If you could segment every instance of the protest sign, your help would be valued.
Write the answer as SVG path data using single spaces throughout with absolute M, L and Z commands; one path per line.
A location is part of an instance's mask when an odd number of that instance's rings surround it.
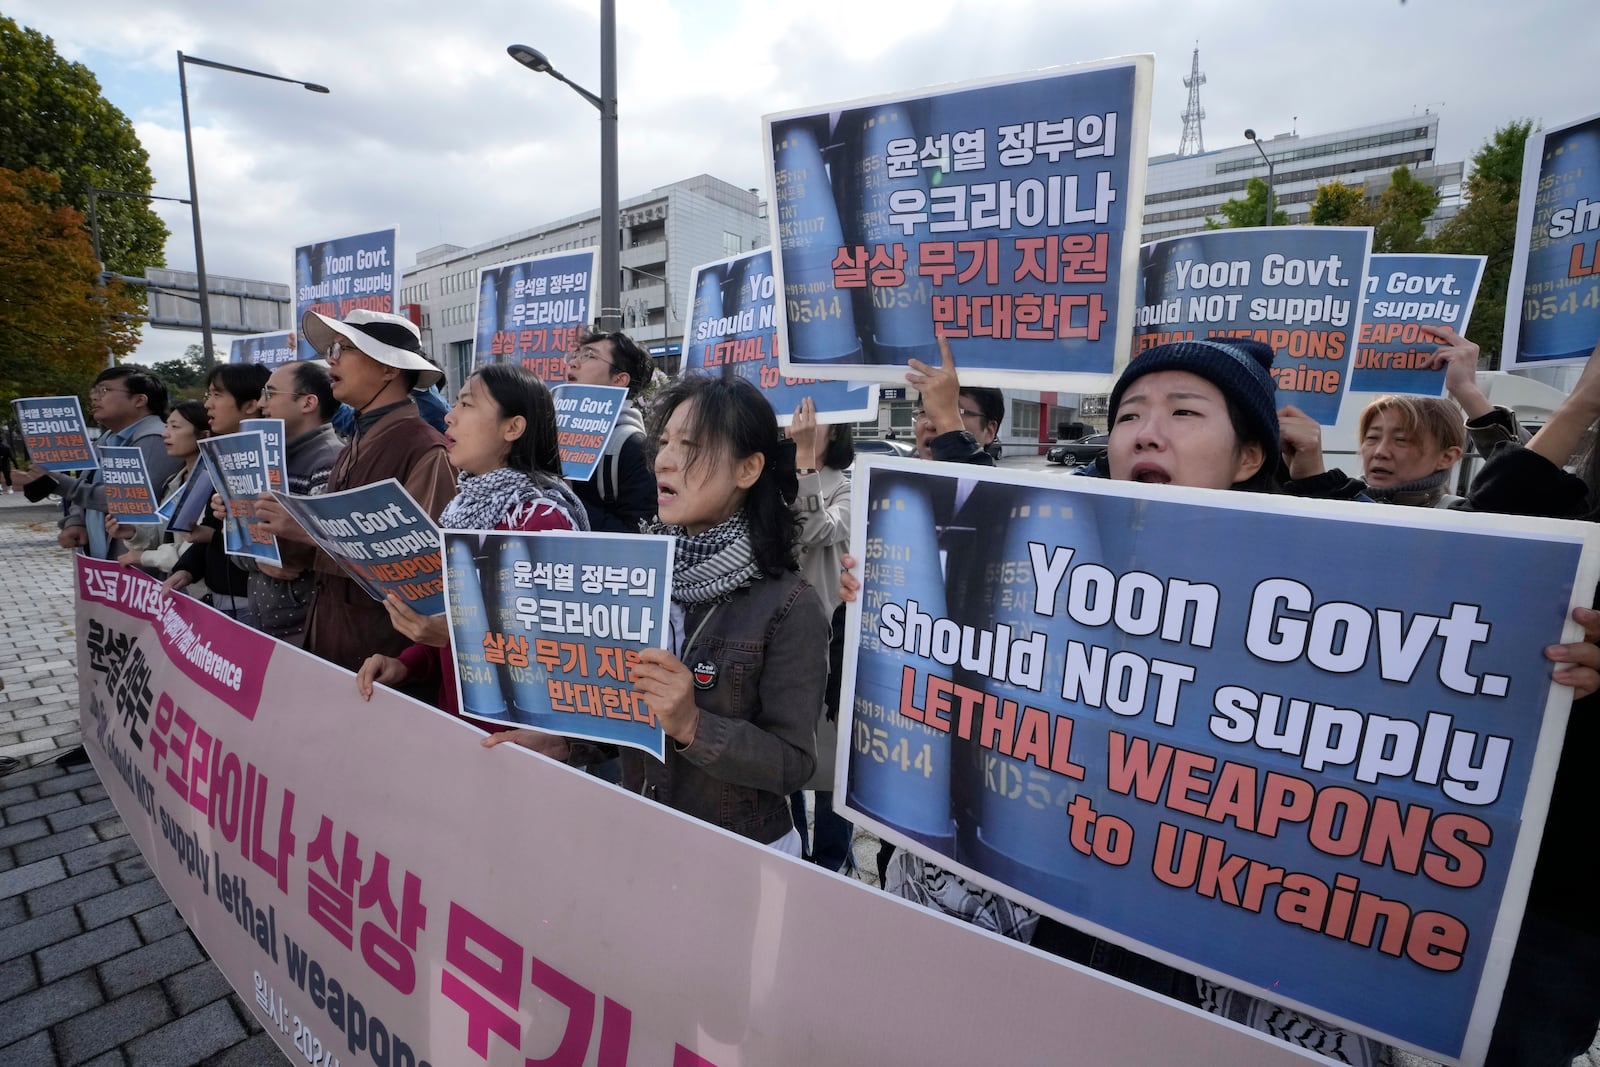
M 627 388 L 569 383 L 556 386 L 551 390 L 555 409 L 558 443 L 564 477 L 574 481 L 587 481 L 593 477 L 627 402 Z
M 968 84 L 768 115 L 764 123 L 777 282 L 786 313 L 778 337 L 780 367 L 789 376 L 893 382 L 912 358 L 937 364 L 936 331 L 950 338 L 963 383 L 1103 392 L 1130 337 L 1145 174 L 1152 56 L 1133 56 Z
M 1258 1067 L 1324 1062 L 1305 1052 L 984 933 L 703 823 L 512 745 L 483 750 L 479 730 L 380 686 L 362 701 L 351 674 L 184 597 L 164 597 L 158 581 L 129 568 L 78 558 L 77 640 L 82 739 L 110 799 L 161 886 L 258 1023 L 290 1058 L 395 1065 L 516 1065 L 560 1051 L 560 1062 L 725 1067 L 751 1063 L 1056 1063 L 1065 1048 L 1085 1064 L 1189 1062 L 1196 1047 L 1216 1062 Z M 962 1010 L 928 1012 L 928 976 L 959 982 Z M 873 1010 L 838 1013 L 841 999 Z
M 864 587 L 850 617 L 845 676 L 854 693 L 838 767 L 852 821 L 1066 923 L 1219 982 L 1452 1063 L 1481 1061 L 1514 944 L 1572 694 L 1551 681 L 1544 646 L 1577 637 L 1570 610 L 1589 603 L 1600 571 L 1600 533 L 1588 524 L 1273 498 L 997 471 L 976 482 L 970 468 L 865 458 L 855 472 L 858 523 L 852 540 Z
M 95 469 L 98 461 L 92 448 L 78 396 L 58 396 L 14 399 L 12 405 L 32 465 L 46 471 L 83 471 Z
M 138 447 L 99 445 L 96 449 L 100 461 L 99 476 L 104 488 L 106 504 L 105 513 L 124 523 L 145 524 L 162 521 L 157 512 L 156 491 L 149 474 L 143 453 Z
M 168 524 L 168 531 L 174 533 L 191 533 L 202 521 L 210 506 L 210 499 L 214 492 L 209 466 L 206 462 L 196 462 L 188 478 L 174 498 L 170 497 L 172 516 Z
M 1529 132 L 1525 147 L 1511 278 L 1505 317 L 1504 370 L 1586 361 L 1600 335 L 1600 113 L 1572 123 Z
M 653 711 L 634 693 L 629 673 L 642 649 L 667 647 L 673 539 L 639 535 L 445 531 L 446 583 L 458 704 L 464 714 L 494 722 L 634 748 L 664 759 L 664 734 Z
M 297 247 L 294 254 L 295 322 L 297 329 L 306 311 L 314 311 L 335 319 L 343 319 L 351 310 L 360 309 L 389 313 L 397 312 L 395 300 L 398 289 L 396 270 L 396 230 L 392 228 L 363 234 L 333 238 Z M 313 360 L 321 357 L 302 336 L 298 341 L 299 360 Z
M 243 431 L 253 431 L 261 433 L 269 490 L 288 492 L 285 445 L 285 429 L 283 420 L 268 418 L 241 419 L 240 426 Z
M 812 398 L 819 423 L 836 423 L 877 417 L 878 391 L 876 384 L 789 377 L 780 371 L 777 347 L 779 304 L 770 248 L 765 248 L 695 267 L 690 284 L 694 299 L 685 333 L 684 367 L 687 372 L 742 376 L 758 386 L 773 406 L 781 426 L 788 426 L 802 399 Z
M 1440 346 L 1436 338 L 1419 327 L 1448 326 L 1465 336 L 1486 260 L 1484 256 L 1411 253 L 1403 254 L 1373 254 L 1369 261 L 1359 339 L 1350 384 L 1350 391 L 1443 396 L 1445 369 L 1428 370 L 1429 359 Z
M 1314 227 L 1267 227 L 1208 231 L 1153 242 L 1140 248 L 1140 292 L 1134 352 L 1178 340 L 1248 338 L 1267 344 L 1277 355 L 1273 370 L 1279 405 L 1295 405 L 1321 425 L 1335 425 L 1348 383 L 1360 326 L 1361 294 L 1373 232 L 1366 228 Z
M 340 492 L 301 497 L 274 491 L 273 496 L 336 563 L 374 599 L 382 602 L 391 591 L 421 615 L 441 615 L 445 610 L 439 530 L 428 515 L 396 479 L 388 480 Z
M 549 384 L 566 381 L 566 356 L 577 348 L 577 341 L 593 319 L 592 300 L 598 250 L 593 249 L 559 252 L 480 269 L 479 274 L 474 352 L 476 363 L 516 362 Z
M 281 331 L 233 338 L 230 345 L 229 362 L 236 364 L 258 364 L 272 368 L 296 361 L 300 357 L 295 331 Z M 305 358 L 317 358 L 313 355 Z
M 281 554 L 275 537 L 261 528 L 255 514 L 254 503 L 257 497 L 271 490 L 267 457 L 261 432 L 242 431 L 198 441 L 199 448 L 215 492 L 221 497 L 226 516 L 221 526 L 227 554 L 251 557 L 274 566 L 282 565 Z

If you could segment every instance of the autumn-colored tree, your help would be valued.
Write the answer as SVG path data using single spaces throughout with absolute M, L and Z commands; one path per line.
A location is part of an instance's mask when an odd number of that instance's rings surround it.
M 139 342 L 132 315 L 139 304 L 121 284 L 100 285 L 94 256 L 81 213 L 72 208 L 51 205 L 60 184 L 54 176 L 33 168 L 20 173 L 0 168 L 0 403 L 22 396 L 84 395 L 96 373 L 112 359 L 129 354 Z
M 1244 200 L 1231 199 L 1219 206 L 1218 211 L 1223 215 L 1223 221 L 1219 222 L 1210 218 L 1206 218 L 1206 228 L 1213 229 L 1256 227 L 1267 225 L 1267 186 L 1264 180 L 1258 177 L 1252 177 L 1247 181 Z M 1285 212 L 1275 207 L 1271 225 L 1288 225 L 1288 216 Z
M 87 214 L 89 186 L 126 193 L 149 193 L 153 183 L 146 153 L 130 120 L 104 97 L 95 75 L 84 65 L 62 59 L 49 37 L 0 15 L 0 165 L 17 172 L 33 167 L 58 176 L 59 182 L 44 201 L 52 206 L 69 206 Z M 147 267 L 164 265 L 165 225 L 145 201 L 127 198 L 99 198 L 97 210 L 102 252 L 108 270 L 138 277 Z
M 1490 369 L 1498 369 L 1503 341 L 1503 326 L 1515 239 L 1524 146 L 1534 127 L 1531 121 L 1515 121 L 1499 129 L 1473 156 L 1471 173 L 1464 185 L 1465 204 L 1457 215 L 1445 223 L 1429 247 L 1434 252 L 1486 256 L 1485 269 L 1467 332 L 1479 345 Z

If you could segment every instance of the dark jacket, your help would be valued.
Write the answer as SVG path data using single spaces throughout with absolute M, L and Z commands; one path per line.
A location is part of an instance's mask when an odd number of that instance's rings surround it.
M 710 665 L 715 680 L 695 694 L 700 716 L 693 743 L 683 748 L 668 739 L 665 764 L 632 749 L 622 752 L 622 785 L 687 814 L 765 844 L 775 842 L 794 828 L 787 796 L 803 786 L 815 768 L 815 725 L 825 697 L 829 624 L 818 597 L 797 573 L 787 573 L 778 578 L 760 578 L 721 604 L 691 606 L 684 618 L 685 641 L 694 636 L 679 656 L 687 666 Z
M 422 420 L 410 398 L 380 412 L 353 438 L 338 457 L 325 489 L 328 494 L 395 478 L 434 521 L 455 493 L 455 472 L 450 466 L 443 437 Z M 319 550 L 315 556 L 315 597 L 307 619 L 305 649 L 320 657 L 354 672 L 371 653 L 398 656 L 411 642 L 394 629 L 385 607 L 345 573 L 331 557 Z
M 1580 858 L 1593 847 L 1592 797 L 1588 780 L 1600 758 L 1600 696 L 1598 692 L 1574 703 L 1570 711 L 1543 834 L 1529 892 L 1527 911 L 1600 937 L 1600 909 L 1595 908 L 1592 885 L 1577 873 Z M 1528 449 L 1509 443 L 1494 451 L 1471 485 L 1468 498 L 1473 511 L 1574 519 L 1589 517 L 1589 493 L 1583 480 Z
M 657 513 L 656 482 L 646 446 L 646 435 L 642 419 L 631 403 L 625 406 L 592 479 L 569 483 L 587 511 L 591 530 L 598 532 L 638 533 L 641 521 L 650 520 Z

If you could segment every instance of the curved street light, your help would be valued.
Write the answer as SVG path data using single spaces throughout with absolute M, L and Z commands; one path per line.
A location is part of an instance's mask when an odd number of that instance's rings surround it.
M 213 338 L 209 302 L 208 281 L 205 266 L 200 211 L 196 181 L 196 173 L 186 81 L 185 64 L 190 64 L 270 80 L 298 85 L 312 92 L 327 94 L 331 90 L 319 84 L 188 55 L 179 50 L 177 55 L 190 196 L 188 201 L 191 209 L 203 351 L 202 365 L 208 370 L 213 364 Z
M 1245 129 L 1244 136 L 1253 143 L 1266 163 L 1268 171 L 1267 183 L 1266 218 L 1266 226 L 1274 225 L 1275 206 L 1274 187 L 1274 164 L 1261 145 L 1254 129 Z
M 600 61 L 601 93 L 597 95 L 569 79 L 553 66 L 543 53 L 527 45 L 515 44 L 508 46 L 507 53 L 518 63 L 535 72 L 547 74 L 571 88 L 600 112 L 601 187 L 599 324 L 607 333 L 621 328 L 620 286 L 620 216 L 618 180 L 615 0 L 600 0 Z

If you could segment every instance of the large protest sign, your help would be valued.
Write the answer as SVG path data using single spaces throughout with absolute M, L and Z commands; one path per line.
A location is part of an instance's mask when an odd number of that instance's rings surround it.
M 229 362 L 236 364 L 258 364 L 272 368 L 301 359 L 294 331 L 282 331 L 232 338 L 230 345 Z M 304 358 L 317 358 L 313 355 Z
M 634 535 L 448 531 L 444 533 L 448 603 L 459 709 L 473 717 L 606 743 L 628 745 L 664 759 L 664 734 L 653 711 L 634 693 L 629 672 L 643 649 L 667 647 L 673 546 L 672 538 Z
M 156 490 L 149 475 L 143 452 L 138 447 L 101 445 L 96 448 L 100 462 L 100 479 L 104 487 L 106 506 L 105 513 L 125 523 L 142 524 L 160 522 L 162 517 L 157 514 Z
M 282 419 L 264 418 L 242 419 L 240 423 L 241 430 L 257 432 L 261 434 L 269 490 L 288 492 L 286 460 L 285 424 Z
M 1600 118 L 1599 114 L 1568 124 L 1529 132 L 1525 146 L 1510 290 L 1506 304 L 1505 335 L 1502 363 L 1504 369 L 1577 362 L 1587 359 L 1600 335 Z
M 1366 228 L 1312 227 L 1266 227 L 1208 231 L 1156 241 L 1140 248 L 1141 281 L 1135 351 L 1178 340 L 1248 338 L 1267 344 L 1275 351 L 1274 375 L 1279 405 L 1295 405 L 1322 425 L 1335 425 L 1348 386 L 1359 330 L 1363 285 L 1373 232 Z
M 343 319 L 354 308 L 390 313 L 397 311 L 395 300 L 398 289 L 396 261 L 396 230 L 391 228 L 363 234 L 333 238 L 297 247 L 294 256 L 295 322 L 297 328 L 306 311 L 314 311 L 335 319 Z M 298 340 L 299 359 L 316 360 L 320 356 L 303 337 Z
M 936 330 L 950 338 L 964 383 L 1047 388 L 1104 389 L 1130 336 L 1146 161 L 1152 56 L 1134 56 L 965 85 L 768 115 L 764 118 L 777 279 L 786 312 L 778 343 L 784 374 L 886 382 L 898 380 L 911 357 L 937 363 Z
M 12 404 L 32 465 L 46 471 L 81 471 L 95 469 L 98 461 L 91 445 L 78 396 L 58 396 L 14 399 Z
M 221 529 L 226 552 L 231 555 L 247 556 L 275 566 L 281 565 L 281 554 L 275 537 L 260 526 L 253 507 L 256 498 L 272 490 L 268 459 L 261 432 L 242 431 L 201 440 L 198 444 L 214 490 L 221 499 L 225 514 Z
M 854 421 L 876 417 L 879 393 L 875 384 L 786 376 L 779 367 L 777 338 L 781 310 L 769 247 L 699 266 L 692 272 L 690 284 L 694 299 L 685 333 L 684 367 L 687 372 L 742 376 L 761 388 L 779 417 L 780 425 L 787 426 L 800 402 L 808 397 L 813 401 L 819 423 Z
M 564 477 L 574 481 L 587 481 L 593 477 L 627 402 L 627 388 L 566 383 L 551 389 L 555 409 L 558 445 Z
M 975 481 L 969 468 L 868 458 L 857 466 L 854 553 L 862 562 L 862 600 L 851 616 L 846 666 L 855 694 L 840 757 L 848 810 L 862 825 L 1064 922 L 1201 975 L 1440 1059 L 1481 1061 L 1518 927 L 1572 691 L 1552 683 L 1543 647 L 1562 638 L 1573 605 L 1588 605 L 1600 567 L 1600 533 L 1583 524 L 1292 500 L 1001 473 Z
M 594 317 L 592 303 L 598 249 L 559 252 L 480 269 L 479 275 L 474 353 L 476 362 L 515 362 L 550 384 L 566 381 L 566 356 L 577 348 L 577 341 Z
M 432 519 L 396 479 L 388 480 L 339 492 L 309 496 L 273 495 L 321 548 L 374 599 L 382 601 L 392 592 L 421 615 L 440 615 L 445 611 L 440 534 Z
M 421 1067 L 546 1062 L 724 1067 L 753 1063 L 1057 1063 L 1064 1048 L 1084 1064 L 1188 1062 L 1199 1047 L 1212 1062 L 1265 1067 L 1326 1061 L 955 922 L 699 822 L 511 745 L 484 751 L 478 730 L 379 686 L 369 703 L 356 696 L 353 675 L 184 597 L 163 597 L 159 582 L 137 571 L 79 557 L 77 570 L 79 697 L 84 742 L 110 798 L 163 889 L 258 1022 L 290 1058 Z M 961 1010 L 928 1012 L 929 975 L 959 981 Z M 873 1008 L 839 1013 L 841 1001 Z
M 1372 254 L 1369 261 L 1359 339 L 1350 384 L 1350 391 L 1441 396 L 1444 392 L 1444 369 L 1428 370 L 1428 362 L 1440 346 L 1436 338 L 1420 327 L 1448 326 L 1465 336 L 1487 257 L 1415 253 Z

